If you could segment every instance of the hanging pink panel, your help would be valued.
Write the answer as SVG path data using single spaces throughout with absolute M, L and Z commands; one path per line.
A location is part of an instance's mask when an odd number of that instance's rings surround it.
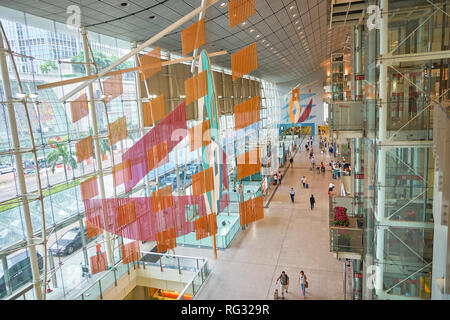
M 162 154 L 171 152 L 172 149 L 187 135 L 186 118 L 186 104 L 183 102 L 162 120 L 150 131 L 143 137 L 122 156 L 122 162 L 130 161 L 131 178 L 125 181 L 125 193 L 129 192 L 141 179 L 153 169 L 150 168 L 149 151 L 148 153 L 149 148 L 156 148 L 156 150 L 162 150 L 161 146 L 164 146 L 164 152 L 159 152 L 159 155 L 156 160 L 159 161 Z M 153 163 L 155 163 L 155 159 L 153 159 Z
M 106 229 L 110 233 L 129 239 L 143 241 L 156 241 L 156 237 L 157 233 L 174 228 L 176 237 L 182 236 L 194 231 L 194 225 L 192 220 L 187 219 L 186 211 L 189 207 L 190 212 L 195 211 L 195 216 L 206 217 L 207 213 L 203 195 L 198 197 L 190 196 L 172 196 L 172 206 L 161 209 L 158 204 L 157 208 L 158 212 L 155 212 L 153 202 L 155 199 L 162 200 L 157 197 L 120 198 L 102 199 L 88 199 L 84 201 L 86 216 L 86 224 L 101 229 Z M 223 197 L 221 201 L 227 202 L 227 197 Z

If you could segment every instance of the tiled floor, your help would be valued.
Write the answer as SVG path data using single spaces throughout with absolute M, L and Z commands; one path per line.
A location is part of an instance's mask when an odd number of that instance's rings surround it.
M 284 269 L 290 278 L 290 290 L 285 299 L 295 300 L 301 299 L 300 290 L 297 280 L 300 270 L 304 270 L 309 282 L 309 289 L 307 289 L 307 299 L 343 299 L 343 263 L 337 261 L 329 251 L 328 210 L 328 199 L 327 188 L 332 176 L 328 169 L 325 175 L 318 175 L 309 170 L 309 162 L 305 150 L 296 155 L 293 166 L 288 171 L 265 213 L 265 219 L 252 224 L 245 230 L 239 232 L 226 250 L 218 252 L 218 259 L 214 259 L 212 250 L 189 248 L 176 248 L 177 254 L 209 257 L 212 274 L 198 294 L 198 299 L 273 299 L 276 278 Z M 316 206 L 314 210 L 310 209 L 309 198 L 312 193 L 316 197 Z M 296 190 L 295 203 L 291 203 L 289 192 L 291 185 Z M 303 189 L 300 179 L 305 174 L 309 184 L 309 189 Z M 323 157 L 319 154 L 316 159 L 316 163 L 322 161 L 327 165 L 331 158 Z

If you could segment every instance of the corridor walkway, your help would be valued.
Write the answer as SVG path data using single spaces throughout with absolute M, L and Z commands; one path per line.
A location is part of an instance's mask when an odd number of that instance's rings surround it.
M 198 294 L 198 299 L 273 299 L 276 278 L 285 270 L 290 278 L 290 287 L 286 299 L 293 300 L 301 299 L 300 290 L 297 280 L 300 270 L 304 271 L 308 278 L 307 299 L 343 299 L 343 263 L 337 261 L 329 251 L 328 210 L 328 187 L 331 177 L 328 168 L 325 174 L 318 175 L 309 170 L 309 160 L 303 147 L 301 152 L 296 155 L 293 166 L 288 171 L 265 213 L 265 219 L 252 224 L 245 230 L 239 232 L 225 251 L 218 251 L 218 260 L 214 259 L 212 250 L 181 247 L 176 249 L 178 254 L 209 257 L 211 271 L 211 275 Z M 318 143 L 314 143 L 316 163 L 322 161 L 327 165 L 331 159 L 317 154 Z M 289 192 L 291 185 L 296 190 L 295 203 L 291 203 Z M 309 201 L 311 193 L 316 197 L 316 207 L 311 211 Z M 300 179 L 305 174 L 309 184 L 309 189 L 303 189 Z

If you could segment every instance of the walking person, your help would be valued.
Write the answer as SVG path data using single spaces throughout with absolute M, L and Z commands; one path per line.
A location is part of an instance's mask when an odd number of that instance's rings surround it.
M 280 280 L 281 286 L 281 294 L 284 299 L 284 290 L 287 294 L 288 292 L 289 282 L 289 278 L 285 271 L 282 271 L 281 275 L 277 278 L 276 282 L 276 286 Z
M 304 188 L 305 188 L 306 180 L 305 176 L 304 175 L 301 179 L 301 180 L 303 187 Z
M 312 195 L 311 194 L 310 200 L 311 210 L 314 208 L 315 200 L 314 196 Z
M 335 185 L 332 183 L 330 183 L 328 191 L 328 195 L 330 195 L 330 194 L 334 189 Z
M 306 289 L 308 286 L 307 278 L 305 274 L 304 275 L 304 271 L 300 271 L 299 277 L 298 278 L 298 282 L 301 286 L 302 293 L 303 299 L 305 299 L 306 293 Z
M 290 195 L 292 203 L 294 203 L 294 201 L 295 191 L 293 187 L 291 187 L 290 191 Z
M 292 168 L 293 166 L 293 157 L 290 158 L 290 164 Z

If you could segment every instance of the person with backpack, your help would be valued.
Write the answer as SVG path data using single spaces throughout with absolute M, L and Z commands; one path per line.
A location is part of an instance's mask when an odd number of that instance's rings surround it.
M 298 278 L 298 282 L 301 286 L 302 296 L 303 294 L 303 299 L 305 299 L 306 293 L 306 289 L 308 286 L 307 278 L 305 274 L 304 275 L 304 271 L 300 271 L 299 277 Z
M 290 195 L 292 203 L 294 203 L 295 190 L 294 190 L 292 186 L 290 190 Z
M 310 200 L 311 210 L 314 208 L 315 200 L 314 196 L 312 195 L 311 194 Z
M 279 277 L 278 277 L 276 281 L 276 286 L 280 280 L 281 286 L 281 294 L 283 298 L 284 296 L 284 290 L 287 294 L 288 292 L 289 282 L 289 278 L 285 271 L 282 271 L 282 272 Z

